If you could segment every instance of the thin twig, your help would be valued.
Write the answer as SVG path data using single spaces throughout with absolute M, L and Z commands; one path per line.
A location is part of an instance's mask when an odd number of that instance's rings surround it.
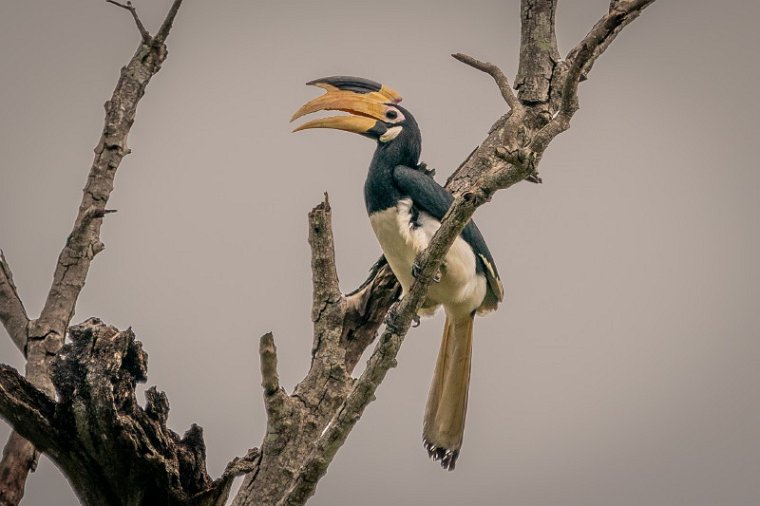
M 126 4 L 123 4 L 114 0 L 106 0 L 106 2 L 112 4 L 129 11 L 132 15 L 139 31 L 141 35 L 143 43 L 147 45 L 150 45 L 152 41 L 152 38 L 150 34 L 147 30 L 139 17 L 136 9 L 131 2 L 132 1 L 127 1 Z
M 513 111 L 522 108 L 522 107 L 509 83 L 508 79 L 501 69 L 496 65 L 489 62 L 483 62 L 463 53 L 454 53 L 451 56 L 459 61 L 476 69 L 486 73 L 492 76 L 500 90 L 503 98 Z

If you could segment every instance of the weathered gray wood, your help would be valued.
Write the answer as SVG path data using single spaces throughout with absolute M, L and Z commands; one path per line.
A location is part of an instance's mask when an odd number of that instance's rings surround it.
M 559 61 L 560 57 L 557 47 L 555 28 L 555 17 L 557 0 L 521 0 L 521 42 L 519 66 L 515 84 L 520 100 L 531 104 L 546 103 L 549 99 L 549 88 L 555 65 Z
M 105 104 L 106 115 L 102 135 L 95 149 L 95 156 L 89 173 L 73 228 L 58 258 L 51 286 L 43 310 L 38 318 L 27 323 L 25 337 L 19 332 L 23 323 L 18 307 L 22 303 L 6 296 L 15 292 L 7 265 L 3 259 L 0 277 L 0 314 L 2 321 L 15 341 L 25 352 L 27 359 L 25 376 L 31 383 L 52 397 L 56 393 L 50 377 L 50 364 L 63 345 L 67 328 L 74 313 L 77 299 L 84 285 L 92 259 L 105 248 L 100 239 L 100 229 L 105 215 L 111 211 L 106 208 L 116 172 L 124 156 L 128 155 L 127 136 L 133 123 L 137 106 L 150 80 L 159 70 L 167 54 L 165 41 L 182 1 L 175 0 L 155 37 L 150 37 L 131 5 L 121 7 L 130 8 L 142 37 L 141 44 L 128 64 L 124 67 L 111 98 Z M 37 455 L 33 446 L 12 435 L 0 461 L 0 506 L 17 505 L 21 498 L 28 471 L 36 465 Z M 9 306 L 15 317 L 4 317 Z
M 24 352 L 26 344 L 29 321 L 25 308 L 14 283 L 11 270 L 6 260 L 4 253 L 0 249 L 0 322 L 2 322 L 9 335 L 20 351 Z
M 70 344 L 66 344 L 51 366 L 51 380 L 59 397 L 56 402 L 8 366 L 0 366 L 0 412 L 21 435 L 33 441 L 40 450 L 50 456 L 67 476 L 82 503 L 86 505 L 215 505 L 224 504 L 233 478 L 237 475 L 254 470 L 258 461 L 258 451 L 252 450 L 243 458 L 234 460 L 219 480 L 212 480 L 206 472 L 202 429 L 194 425 L 181 437 L 165 426 L 169 411 L 168 398 L 154 387 L 147 389 L 145 407 L 141 407 L 136 398 L 135 386 L 147 379 L 147 355 L 131 330 L 121 331 L 93 318 L 69 328 Z

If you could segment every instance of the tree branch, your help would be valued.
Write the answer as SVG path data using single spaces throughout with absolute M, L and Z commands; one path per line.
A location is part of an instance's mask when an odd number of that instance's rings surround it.
M 557 0 L 521 0 L 521 36 L 520 61 L 515 84 L 521 102 L 532 104 L 549 102 L 550 84 L 556 62 L 560 60 L 555 31 L 555 16 Z
M 38 451 L 25 437 L 33 438 L 43 448 L 48 447 L 57 436 L 50 423 L 54 413 L 54 404 L 52 400 L 29 383 L 14 369 L 6 365 L 0 364 L 0 415 L 15 427 L 19 427 L 22 433 L 12 432 L 3 451 L 3 461 L 13 465 L 4 466 L 0 472 L 0 505 L 4 506 L 17 505 L 23 497 L 25 483 L 29 473 L 37 467 Z
M 498 66 L 489 62 L 483 62 L 465 54 L 461 53 L 454 53 L 451 56 L 459 61 L 468 65 L 476 69 L 484 72 L 492 76 L 500 90 L 503 98 L 512 110 L 514 110 L 522 107 L 509 84 L 508 78 Z
M 331 225 L 331 210 L 327 193 L 325 193 L 323 202 L 316 206 L 309 214 L 309 243 L 311 250 L 311 259 L 313 294 L 312 321 L 317 322 L 326 305 L 337 302 L 341 297 L 335 260 L 334 241 Z
M 290 411 L 286 392 L 280 387 L 277 369 L 277 351 L 272 333 L 268 332 L 260 338 L 259 352 L 261 365 L 260 366 L 262 377 L 262 381 L 261 385 L 264 391 L 264 400 L 270 426 L 277 426 L 285 420 Z
M 173 26 L 174 21 L 182 3 L 182 0 L 174 0 L 174 1 L 167 14 L 154 39 L 154 44 L 163 45 Z
M 0 320 L 14 343 L 23 354 L 27 343 L 27 334 L 29 323 L 30 322 L 13 280 L 12 273 L 2 250 L 0 250 Z
M 383 255 L 372 267 L 368 278 L 359 288 L 345 296 L 346 306 L 346 314 L 343 324 L 342 346 L 345 350 L 345 360 L 347 373 L 351 373 L 366 349 L 375 339 L 379 328 L 384 321 L 389 308 L 401 297 L 401 287 Z
M 34 440 L 43 451 L 50 446 L 57 436 L 52 423 L 55 411 L 55 402 L 35 387 L 10 366 L 0 364 L 0 415 L 9 422 L 12 426 L 20 428 L 22 436 Z
M 598 21 L 586 37 L 565 57 L 568 62 L 572 62 L 583 52 L 583 48 L 587 45 L 593 49 L 589 55 L 580 58 L 582 66 L 580 81 L 585 80 L 597 58 L 603 53 L 622 30 L 626 26 L 638 17 L 646 7 L 656 0 L 611 0 L 608 14 Z M 607 25 L 612 23 L 612 27 L 609 31 L 599 25 Z
M 23 498 L 25 483 L 29 473 L 36 470 L 39 454 L 31 443 L 13 430 L 3 450 L 3 461 L 14 460 L 18 465 L 3 467 L 0 476 L 0 506 L 17 506 Z
M 656 0 L 613 0 L 610 5 L 609 12 L 598 21 L 587 35 L 568 53 L 566 60 L 569 66 L 568 73 L 563 92 L 562 111 L 568 110 L 573 106 L 569 99 L 577 95 L 578 83 L 586 78 L 597 58 L 603 53 L 622 30 L 626 26 L 636 19 L 646 7 Z
M 151 79 L 159 70 L 167 54 L 164 42 L 182 0 L 175 0 L 156 38 L 146 40 L 146 31 L 130 4 L 123 6 L 132 12 L 142 36 L 141 44 L 128 64 L 124 67 L 111 98 L 105 105 L 106 115 L 101 139 L 95 149 L 95 157 L 88 176 L 79 210 L 71 233 L 59 256 L 53 276 L 53 281 L 40 317 L 28 326 L 26 349 L 27 354 L 26 377 L 30 383 L 52 397 L 56 394 L 50 375 L 50 364 L 63 345 L 66 330 L 74 314 L 77 299 L 85 283 L 91 261 L 105 247 L 99 239 L 103 216 L 109 212 L 106 208 L 116 172 L 124 156 L 128 155 L 127 136 L 133 124 L 137 105 Z M 0 489 L 9 490 L 9 496 L 22 497 L 25 479 L 3 482 L 4 476 L 18 476 L 36 460 L 32 445 L 16 445 L 14 452 L 7 448 L 0 463 Z
M 131 330 L 121 331 L 93 318 L 70 328 L 71 341 L 54 360 L 52 378 L 59 400 L 55 402 L 8 366 L 0 365 L 0 414 L 21 434 L 50 456 L 66 475 L 82 503 L 88 506 L 103 505 L 121 506 L 162 504 L 196 506 L 218 506 L 224 504 L 234 476 L 254 471 L 259 462 L 259 452 L 253 448 L 245 457 L 234 459 L 219 479 L 212 481 L 206 472 L 205 445 L 201 428 L 194 424 L 181 437 L 166 426 L 170 406 L 165 394 L 152 387 L 145 392 L 145 408 L 140 406 L 136 398 L 136 384 L 147 380 L 147 355 Z
M 261 461 L 255 472 L 246 476 L 233 505 L 274 505 L 286 492 L 302 465 L 311 454 L 315 444 L 350 392 L 354 380 L 349 374 L 368 345 L 372 343 L 390 305 L 399 295 L 400 287 L 383 258 L 375 264 L 368 279 L 356 290 L 346 296 L 340 295 L 335 264 L 331 212 L 327 198 L 309 213 L 309 243 L 311 247 L 314 292 L 312 318 L 314 322 L 311 366 L 308 372 L 295 388 L 293 394 L 287 395 L 274 378 L 274 344 L 268 335 L 264 336 L 260 347 L 265 406 L 268 414 L 266 434 L 261 449 Z
M 261 337 L 259 350 L 260 354 L 262 379 L 262 385 L 265 395 L 270 395 L 276 392 L 280 387 L 279 382 L 279 378 L 277 370 L 277 352 L 272 333 L 268 332 Z
M 130 1 L 125 4 L 120 3 L 114 0 L 106 0 L 106 2 L 112 4 L 129 11 L 133 17 L 142 38 L 144 44 L 148 45 L 152 42 L 152 38 L 139 17 L 136 9 Z
M 636 19 L 646 7 L 656 0 L 612 0 L 609 12 L 598 21 L 591 30 L 568 54 L 563 64 L 563 70 L 553 79 L 560 91 L 558 99 L 559 103 L 558 111 L 549 123 L 536 135 L 531 144 L 532 149 L 543 152 L 554 137 L 568 128 L 571 118 L 579 108 L 578 95 L 578 87 L 580 82 L 586 78 L 597 58 L 606 50 L 622 29 Z

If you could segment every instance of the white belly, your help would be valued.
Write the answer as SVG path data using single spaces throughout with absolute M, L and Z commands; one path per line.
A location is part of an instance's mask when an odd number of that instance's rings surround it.
M 439 221 L 421 210 L 417 219 L 418 226 L 412 225 L 412 199 L 406 198 L 400 201 L 396 207 L 373 213 L 370 217 L 370 221 L 386 258 L 390 266 L 406 293 L 413 282 L 412 269 L 417 254 L 425 249 L 440 225 Z M 443 305 L 449 313 L 460 315 L 468 314 L 479 307 L 486 295 L 486 281 L 484 276 L 476 274 L 476 259 L 471 247 L 459 236 L 446 255 L 440 282 L 431 284 L 425 307 Z

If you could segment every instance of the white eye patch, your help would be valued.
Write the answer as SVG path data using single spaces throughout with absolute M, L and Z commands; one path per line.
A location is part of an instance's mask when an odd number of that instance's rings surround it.
M 404 115 L 396 107 L 389 106 L 385 113 L 385 123 L 395 124 L 402 123 L 405 119 Z
M 383 143 L 389 142 L 397 137 L 402 131 L 403 127 L 399 126 L 395 126 L 388 129 L 386 133 L 379 137 L 379 141 Z

